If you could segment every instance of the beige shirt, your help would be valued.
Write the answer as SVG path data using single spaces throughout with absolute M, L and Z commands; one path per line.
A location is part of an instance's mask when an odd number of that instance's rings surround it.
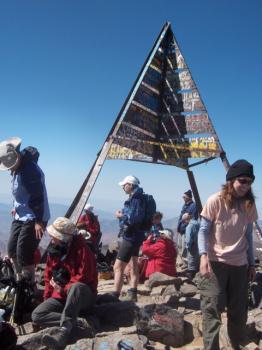
M 246 236 L 247 225 L 257 220 L 258 217 L 255 203 L 248 212 L 241 208 L 235 209 L 237 208 L 230 209 L 222 198 L 220 192 L 210 196 L 200 215 L 212 222 L 211 230 L 208 237 L 208 256 L 211 261 L 219 261 L 230 265 L 239 266 L 247 264 L 247 256 L 248 244 Z

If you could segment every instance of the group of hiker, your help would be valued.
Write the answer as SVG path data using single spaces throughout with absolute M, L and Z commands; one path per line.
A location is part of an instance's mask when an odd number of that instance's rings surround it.
M 209 197 L 201 213 L 197 212 L 191 190 L 185 192 L 183 196 L 185 202 L 180 215 L 177 230 L 179 239 L 174 243 L 173 230 L 163 227 L 161 222 L 162 214 L 156 211 L 156 205 L 152 196 L 145 194 L 138 178 L 132 175 L 126 176 L 119 184 L 128 197 L 121 210 L 117 210 L 115 215 L 119 222 L 121 240 L 113 267 L 114 275 L 114 291 L 112 295 L 116 300 L 120 297 L 124 279 L 125 269 L 129 267 L 130 279 L 130 286 L 125 300 L 137 301 L 140 268 L 139 259 L 140 251 L 147 260 L 145 277 L 156 271 L 163 272 L 172 276 L 176 275 L 176 257 L 179 252 L 186 258 L 188 265 L 188 276 L 191 280 L 199 270 L 199 287 L 201 298 L 201 308 L 203 316 L 203 336 L 205 349 L 219 349 L 219 331 L 221 324 L 221 313 L 226 307 L 228 320 L 228 334 L 234 349 L 238 349 L 244 339 L 247 316 L 247 292 L 248 280 L 254 280 L 256 274 L 254 263 L 252 233 L 252 225 L 258 216 L 251 187 L 255 178 L 252 164 L 242 159 L 232 164 L 226 174 L 226 181 L 219 192 Z M 80 321 L 79 316 L 82 312 L 87 312 L 96 302 L 98 278 L 96 263 L 97 249 L 101 233 L 91 205 L 87 205 L 77 224 L 64 217 L 57 218 L 51 225 L 47 226 L 50 215 L 43 172 L 37 164 L 39 153 L 33 146 L 20 150 L 21 138 L 13 138 L 0 142 L 0 170 L 10 170 L 12 177 L 13 209 L 12 214 L 14 218 L 8 245 L 8 256 L 13 263 L 17 280 L 25 278 L 34 285 L 34 255 L 45 229 L 52 239 L 49 246 L 44 277 L 45 282 L 44 299 L 32 312 L 32 321 L 35 327 L 52 327 L 51 332 L 42 336 L 42 342 L 48 349 L 58 349 L 66 347 L 72 328 Z M 154 211 L 154 222 L 148 219 Z M 94 249 L 90 249 L 87 240 L 91 242 Z M 95 230 L 87 229 L 88 225 Z

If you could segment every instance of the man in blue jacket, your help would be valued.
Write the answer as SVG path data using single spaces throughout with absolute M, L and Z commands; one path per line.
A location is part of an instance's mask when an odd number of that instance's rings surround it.
M 10 170 L 12 177 L 12 184 L 13 204 L 12 215 L 14 218 L 11 228 L 11 232 L 8 243 L 8 255 L 13 261 L 18 279 L 25 276 L 34 283 L 34 254 L 41 239 L 50 216 L 44 174 L 37 163 L 39 154 L 36 148 L 32 147 L 28 147 L 21 151 L 19 150 L 21 142 L 20 138 L 14 137 L 0 143 L 0 170 Z
M 182 256 L 185 256 L 186 253 L 184 245 L 185 245 L 185 233 L 187 224 L 182 220 L 182 216 L 186 213 L 190 215 L 192 219 L 197 220 L 199 215 L 196 205 L 192 198 L 192 192 L 193 191 L 189 190 L 185 192 L 184 192 L 183 196 L 184 204 L 182 208 L 178 222 L 177 230 L 178 234 L 178 240 L 177 244 L 179 249 L 181 252 Z
M 124 192 L 130 197 L 125 201 L 123 210 L 118 210 L 115 215 L 119 219 L 120 233 L 123 239 L 114 265 L 114 278 L 115 296 L 119 297 L 122 288 L 124 269 L 130 261 L 130 281 L 131 287 L 128 291 L 126 300 L 137 301 L 137 287 L 139 280 L 138 257 L 140 247 L 145 238 L 145 232 L 141 228 L 145 215 L 145 203 L 143 195 L 143 189 L 139 187 L 140 181 L 134 176 L 130 175 L 125 177 L 125 179 L 118 184 L 123 187 Z

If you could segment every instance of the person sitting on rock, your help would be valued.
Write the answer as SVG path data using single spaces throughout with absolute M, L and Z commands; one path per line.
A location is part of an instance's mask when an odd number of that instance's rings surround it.
M 44 301 L 32 312 L 32 320 L 34 325 L 48 327 L 57 326 L 55 330 L 51 327 L 50 334 L 45 334 L 42 339 L 42 344 L 49 349 L 57 350 L 66 346 L 71 331 L 77 322 L 77 318 L 81 312 L 86 311 L 92 307 L 95 302 L 97 293 L 97 282 L 98 284 L 95 256 L 88 247 L 83 237 L 79 233 L 75 225 L 69 219 L 62 217 L 58 217 L 51 225 L 47 227 L 47 231 L 52 238 L 48 253 L 44 278 L 45 282 Z
M 195 275 L 199 270 L 199 261 L 198 240 L 198 233 L 200 225 L 198 221 L 191 217 L 191 215 L 187 213 L 185 213 L 182 217 L 182 222 L 186 225 L 185 238 L 186 247 L 187 253 L 187 258 L 188 270 L 186 274 L 189 279 L 192 280 L 195 276 Z
M 158 238 L 154 238 L 151 234 L 143 243 L 142 248 L 142 253 L 148 257 L 148 261 L 145 274 L 146 278 L 149 278 L 152 273 L 156 272 L 160 272 L 170 276 L 176 276 L 176 261 L 177 253 L 175 245 L 173 241 L 173 231 L 170 229 L 159 230 L 160 235 Z

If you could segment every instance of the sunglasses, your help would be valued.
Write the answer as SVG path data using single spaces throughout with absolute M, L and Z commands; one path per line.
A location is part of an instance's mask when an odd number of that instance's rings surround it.
M 245 185 L 251 185 L 253 182 L 253 180 L 238 178 L 237 179 L 237 180 L 240 184 Z

